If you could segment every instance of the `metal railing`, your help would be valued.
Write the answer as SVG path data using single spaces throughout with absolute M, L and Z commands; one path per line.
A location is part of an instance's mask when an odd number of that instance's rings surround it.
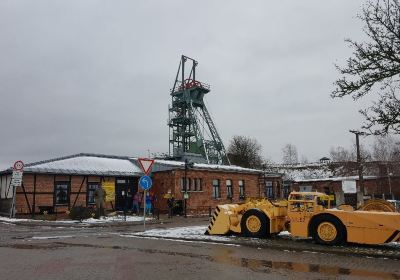
M 191 80 L 189 81 L 185 81 L 185 82 L 184 86 L 182 82 L 176 85 L 175 89 L 170 89 L 170 92 L 173 93 L 179 92 L 183 90 L 184 89 L 189 89 L 198 87 L 201 88 L 205 89 L 210 90 L 210 85 L 196 80 Z

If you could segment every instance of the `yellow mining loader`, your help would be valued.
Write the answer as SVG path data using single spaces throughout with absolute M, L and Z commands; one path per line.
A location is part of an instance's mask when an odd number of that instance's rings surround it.
M 312 237 L 317 243 L 332 245 L 346 242 L 366 244 L 379 244 L 400 241 L 400 213 L 392 212 L 364 211 L 355 211 L 350 207 L 339 209 L 331 209 L 331 199 L 329 195 L 316 192 L 292 192 L 289 196 L 288 201 L 281 201 L 273 202 L 269 200 L 251 200 L 242 204 L 227 204 L 217 206 L 207 230 L 206 234 L 226 235 L 232 233 L 242 234 L 246 236 L 262 238 L 288 230 L 295 237 Z

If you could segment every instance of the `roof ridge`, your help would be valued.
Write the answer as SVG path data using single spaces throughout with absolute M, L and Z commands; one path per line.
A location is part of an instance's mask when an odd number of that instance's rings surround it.
M 46 160 L 39 161 L 31 163 L 25 164 L 25 167 L 30 167 L 42 164 L 59 161 L 62 160 L 74 158 L 87 156 L 88 157 L 108 158 L 115 159 L 122 159 L 129 160 L 129 156 L 124 156 L 108 155 L 104 154 L 86 153 L 79 153 L 77 154 L 76 154 L 65 156 L 54 158 Z
M 82 155 L 84 153 L 80 153 L 78 154 L 74 154 L 72 155 L 59 157 L 46 160 L 39 161 L 31 163 L 25 164 L 25 167 L 29 167 L 38 165 L 46 163 L 58 161 L 73 158 L 78 157 Z

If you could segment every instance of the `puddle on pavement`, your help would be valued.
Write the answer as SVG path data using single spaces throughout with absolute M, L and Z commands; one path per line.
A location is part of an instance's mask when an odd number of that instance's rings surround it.
M 249 269 L 255 272 L 265 273 L 269 273 L 273 270 L 287 270 L 296 272 L 315 273 L 332 276 L 372 277 L 382 279 L 400 279 L 400 274 L 358 269 L 350 269 L 341 267 L 294 262 L 284 262 L 235 257 L 231 256 L 236 252 L 229 248 L 221 250 L 218 250 L 215 256 L 204 255 L 191 253 L 179 252 L 175 252 L 153 249 L 144 249 L 130 248 L 118 246 L 106 246 L 90 244 L 76 244 L 60 242 L 56 242 L 48 244 L 11 244 L 7 246 L 0 246 L 1 247 L 9 247 L 17 249 L 54 249 L 64 247 L 82 247 L 108 249 L 129 249 L 151 254 L 162 254 L 174 256 L 179 256 L 202 259 L 210 261 Z
M 364 270 L 350 269 L 339 267 L 323 265 L 309 264 L 305 263 L 289 262 L 281 262 L 262 260 L 242 258 L 227 257 L 225 256 L 224 258 L 216 257 L 215 256 L 213 260 L 220 263 L 224 263 L 236 266 L 244 267 L 248 268 L 253 271 L 257 272 L 261 272 L 268 273 L 271 269 L 276 270 L 288 270 L 298 272 L 313 273 L 311 272 L 332 276 L 341 276 L 343 275 L 357 277 L 372 277 L 382 279 L 400 279 L 400 274 Z
M 65 246 L 60 245 L 46 244 L 10 244 L 12 245 L 4 246 L 0 246 L 3 247 L 7 247 L 17 249 L 34 249 L 32 250 L 39 249 L 46 249 L 44 250 L 52 249 L 56 249 Z
M 296 272 L 313 273 L 317 273 L 330 276 L 341 276 L 364 277 L 369 277 L 383 279 L 400 279 L 400 274 L 384 272 L 355 269 L 350 269 L 341 267 L 292 262 L 284 262 L 263 260 L 244 258 L 240 258 L 229 256 L 233 254 L 234 250 L 228 249 L 219 251 L 216 256 L 212 256 L 189 253 L 173 252 L 148 249 L 138 249 L 139 251 L 147 253 L 156 253 L 170 255 L 204 259 L 209 261 L 247 268 L 255 272 L 265 273 L 269 273 L 273 270 L 288 270 Z

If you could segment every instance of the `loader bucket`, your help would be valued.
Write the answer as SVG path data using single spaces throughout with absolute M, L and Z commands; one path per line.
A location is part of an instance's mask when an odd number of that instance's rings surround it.
M 205 233 L 207 235 L 224 235 L 229 233 L 231 224 L 230 220 L 230 216 L 232 215 L 236 215 L 235 211 L 231 211 L 236 208 L 237 208 L 237 204 L 228 204 L 224 205 L 220 205 L 216 207 L 209 225 Z

